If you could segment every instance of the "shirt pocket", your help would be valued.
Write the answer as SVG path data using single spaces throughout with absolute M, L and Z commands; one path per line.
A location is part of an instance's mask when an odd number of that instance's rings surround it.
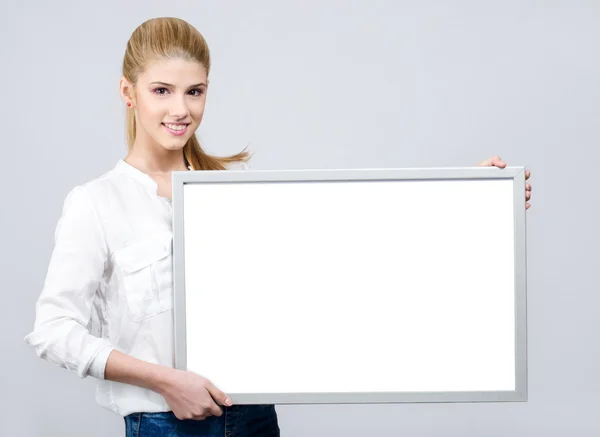
M 139 321 L 171 309 L 173 305 L 172 258 L 172 232 L 160 232 L 151 236 L 145 237 L 125 247 L 115 251 L 115 262 L 122 272 L 124 288 L 128 310 L 132 320 Z

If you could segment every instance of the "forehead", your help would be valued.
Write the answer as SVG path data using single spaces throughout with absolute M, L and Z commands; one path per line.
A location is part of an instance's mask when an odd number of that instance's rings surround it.
M 147 65 L 145 70 L 139 76 L 138 80 L 148 83 L 157 81 L 164 82 L 176 85 L 185 86 L 191 84 L 206 83 L 207 79 L 207 74 L 206 69 L 200 62 L 181 59 L 161 59 L 152 61 Z

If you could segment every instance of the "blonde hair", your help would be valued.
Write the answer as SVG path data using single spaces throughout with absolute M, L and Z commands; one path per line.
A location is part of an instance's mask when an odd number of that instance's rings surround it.
M 202 34 L 193 26 L 182 19 L 167 17 L 161 17 L 148 20 L 135 29 L 127 44 L 122 67 L 122 74 L 128 81 L 135 85 L 139 76 L 151 61 L 159 59 L 182 59 L 199 62 L 205 67 L 208 75 L 211 63 L 209 48 Z M 247 161 L 250 157 L 246 150 L 232 156 L 222 157 L 211 156 L 203 150 L 195 134 L 185 144 L 183 150 L 184 156 L 188 164 L 195 170 L 225 170 L 227 163 Z M 134 109 L 129 107 L 126 111 L 126 134 L 128 149 L 132 149 L 136 136 L 136 122 Z

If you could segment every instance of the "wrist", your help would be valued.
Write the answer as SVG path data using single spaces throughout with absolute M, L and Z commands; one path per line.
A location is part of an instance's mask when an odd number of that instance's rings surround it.
M 153 373 L 150 379 L 150 389 L 160 394 L 164 394 L 165 391 L 168 390 L 172 383 L 174 372 L 175 374 L 176 370 L 165 366 L 156 365 Z

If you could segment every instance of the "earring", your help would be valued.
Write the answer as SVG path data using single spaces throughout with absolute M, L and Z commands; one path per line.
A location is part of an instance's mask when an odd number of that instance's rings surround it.
M 127 102 L 127 106 L 130 107 L 131 107 L 131 103 L 129 102 Z

